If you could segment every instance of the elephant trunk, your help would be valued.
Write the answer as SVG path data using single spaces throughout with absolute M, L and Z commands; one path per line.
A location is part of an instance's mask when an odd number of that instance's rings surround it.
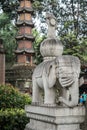
M 48 78 L 49 88 L 51 88 L 55 85 L 56 81 L 56 77 L 57 79 L 56 74 L 55 64 L 53 64 L 50 69 L 49 72 Z

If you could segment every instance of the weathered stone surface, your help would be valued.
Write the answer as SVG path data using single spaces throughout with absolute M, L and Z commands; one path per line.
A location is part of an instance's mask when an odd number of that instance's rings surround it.
M 72 108 L 62 107 L 53 106 L 55 107 L 49 106 L 34 106 L 30 105 L 32 106 L 26 106 L 25 108 L 27 116 L 28 117 L 30 118 L 30 123 L 26 125 L 26 126 L 25 130 L 80 130 L 80 124 L 84 122 L 85 108 L 83 107 L 76 107 Z
M 80 61 L 77 57 L 68 55 L 64 56 L 63 55 L 61 56 L 57 56 L 54 60 L 48 61 L 43 62 L 38 65 L 35 69 L 32 77 L 33 87 L 33 91 L 32 102 L 41 102 L 41 93 L 40 89 L 43 89 L 44 91 L 44 104 L 56 104 L 56 100 L 55 98 L 56 96 L 55 89 L 58 88 L 62 89 L 62 93 L 59 98 L 59 101 L 65 105 L 70 107 L 74 107 L 74 106 L 78 105 L 79 91 L 78 80 L 80 72 Z M 59 84 L 55 87 L 57 80 L 59 81 Z
M 62 55 L 63 51 L 63 46 L 61 42 L 61 41 L 56 38 L 48 38 L 46 39 L 41 43 L 40 48 L 41 55 L 43 56 L 44 60 L 45 61 L 50 60 L 51 58 L 51 60 L 56 58 L 58 55 Z

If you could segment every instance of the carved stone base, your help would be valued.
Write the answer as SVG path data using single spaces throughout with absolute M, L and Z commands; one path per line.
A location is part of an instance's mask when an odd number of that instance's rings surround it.
M 25 109 L 27 116 L 28 117 L 30 118 L 30 123 L 27 124 L 25 130 L 80 130 L 80 124 L 84 122 L 85 112 L 85 108 L 83 107 L 76 107 L 72 108 L 62 107 L 55 107 L 39 106 L 34 106 L 30 105 L 32 106 L 26 106 Z

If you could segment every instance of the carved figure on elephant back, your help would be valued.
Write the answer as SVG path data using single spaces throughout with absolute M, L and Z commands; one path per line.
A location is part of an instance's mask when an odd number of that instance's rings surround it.
M 43 89 L 44 91 L 44 104 L 56 104 L 55 97 L 56 97 L 55 86 L 57 79 L 59 83 L 60 84 L 56 87 L 61 88 L 62 88 L 62 94 L 60 98 L 59 96 L 59 101 L 63 103 L 63 105 L 66 105 L 70 107 L 76 106 L 78 103 L 79 93 L 78 80 L 80 72 L 80 62 L 78 58 L 74 56 L 67 55 L 55 57 L 55 59 L 51 61 L 45 61 L 38 65 L 34 71 L 32 78 L 33 86 L 33 95 L 32 100 L 33 104 L 35 101 L 36 103 L 41 102 L 41 96 L 40 89 Z

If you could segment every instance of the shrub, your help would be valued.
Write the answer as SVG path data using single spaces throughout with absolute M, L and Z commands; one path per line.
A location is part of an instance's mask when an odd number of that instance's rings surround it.
M 6 85 L 0 85 L 0 109 L 13 108 L 25 108 L 23 107 L 27 104 L 30 104 L 31 103 L 31 99 L 28 94 L 22 94 L 22 93 L 17 90 L 19 89 L 17 89 L 12 86 L 8 84 Z
M 24 106 L 31 103 L 31 99 L 28 94 L 24 94 L 18 91 L 20 90 L 16 89 L 12 86 L 8 84 L 6 85 L 0 85 L 0 110 L 1 108 L 0 113 L 0 130 L 24 130 L 25 126 L 29 121 L 29 118 L 27 118 L 24 110 Z
M 24 110 L 22 109 L 13 108 L 11 109 L 7 109 L 3 111 L 1 108 L 0 113 L 0 130 L 24 130 L 25 126 L 29 121 L 29 118 L 27 118 Z

